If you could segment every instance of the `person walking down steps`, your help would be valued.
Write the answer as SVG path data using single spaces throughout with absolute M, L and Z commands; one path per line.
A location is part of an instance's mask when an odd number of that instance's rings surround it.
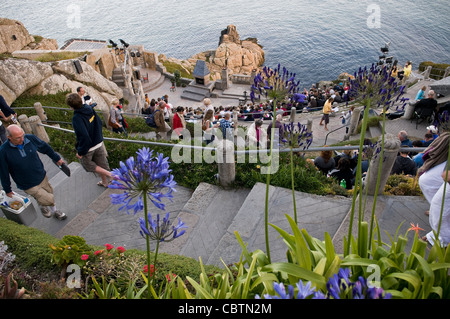
M 14 124 L 5 129 L 8 141 L 2 144 L 0 148 L 0 177 L 2 186 L 7 196 L 12 198 L 13 194 L 11 187 L 10 175 L 15 182 L 18 188 L 36 199 L 41 209 L 43 216 L 49 218 L 53 216 L 60 220 L 66 219 L 66 215 L 56 208 L 53 189 L 49 181 L 43 164 L 37 152 L 48 155 L 58 165 L 62 165 L 64 161 L 48 144 L 32 134 L 25 134 L 22 128 Z

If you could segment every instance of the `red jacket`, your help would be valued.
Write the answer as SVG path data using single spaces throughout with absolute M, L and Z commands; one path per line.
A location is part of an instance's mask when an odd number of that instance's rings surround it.
M 174 130 L 178 128 L 183 128 L 183 125 L 181 120 L 179 116 L 178 117 L 178 113 L 175 113 L 174 117 L 173 118 L 173 130 Z

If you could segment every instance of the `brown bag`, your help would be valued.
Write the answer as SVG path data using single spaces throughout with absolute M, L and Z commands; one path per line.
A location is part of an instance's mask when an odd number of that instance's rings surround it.
M 113 123 L 111 120 L 111 116 L 109 116 L 108 121 L 108 125 L 111 127 L 116 129 L 119 128 L 118 120 L 116 116 L 116 123 Z

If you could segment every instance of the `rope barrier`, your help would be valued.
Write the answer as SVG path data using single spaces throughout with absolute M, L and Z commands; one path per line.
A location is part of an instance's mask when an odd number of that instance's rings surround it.
M 207 147 L 195 145 L 191 145 L 179 143 L 176 144 L 172 143 L 167 143 L 148 141 L 134 140 L 115 138 L 104 137 L 104 140 L 117 142 L 136 143 L 134 144 L 153 145 L 167 147 L 171 147 L 188 148 L 200 150 L 217 151 L 217 148 L 213 147 Z M 292 149 L 293 152 L 317 152 L 324 151 L 355 150 L 359 150 L 359 145 L 348 145 L 346 146 L 333 146 L 311 147 L 306 149 L 300 148 L 296 148 Z M 270 151 L 270 149 L 249 149 L 247 150 L 235 150 L 233 154 L 251 154 L 266 153 Z M 398 151 L 407 152 L 421 152 L 425 150 L 425 147 L 403 147 Z M 42 124 L 38 124 L 44 127 L 58 130 L 75 134 L 73 130 L 66 129 L 45 124 L 40 123 Z M 291 151 L 289 147 L 280 149 L 278 148 L 274 148 L 271 150 L 275 153 L 286 153 Z M 368 145 L 364 145 L 363 148 L 371 147 Z

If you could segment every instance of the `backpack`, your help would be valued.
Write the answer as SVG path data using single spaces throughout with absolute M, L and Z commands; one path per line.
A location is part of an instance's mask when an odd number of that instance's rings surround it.
M 154 113 L 150 114 L 149 115 L 145 117 L 145 121 L 148 126 L 156 128 L 157 127 L 156 123 L 154 119 L 154 115 L 160 110 L 156 110 Z

